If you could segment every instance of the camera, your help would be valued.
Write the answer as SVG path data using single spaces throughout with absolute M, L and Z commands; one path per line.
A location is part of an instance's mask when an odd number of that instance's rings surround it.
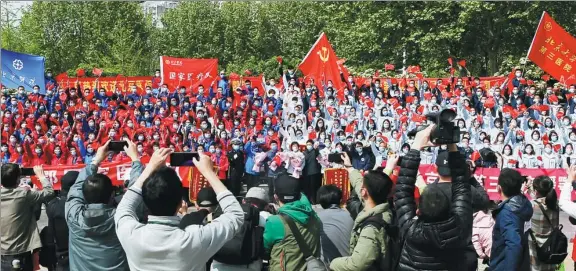
M 436 145 L 442 145 L 458 143 L 460 140 L 460 130 L 453 122 L 456 117 L 456 112 L 450 109 L 441 110 L 443 111 L 427 114 L 425 117 L 436 125 L 434 129 L 430 135 L 430 141 Z M 408 137 L 414 137 L 416 133 L 425 129 L 429 126 L 427 125 L 421 125 L 412 130 L 408 133 Z

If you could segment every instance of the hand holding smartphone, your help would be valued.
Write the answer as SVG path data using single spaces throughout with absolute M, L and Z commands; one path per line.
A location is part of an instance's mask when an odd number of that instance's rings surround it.
M 176 166 L 194 166 L 193 159 L 199 160 L 199 155 L 198 153 L 186 152 L 174 152 L 170 154 L 170 165 L 175 167 Z

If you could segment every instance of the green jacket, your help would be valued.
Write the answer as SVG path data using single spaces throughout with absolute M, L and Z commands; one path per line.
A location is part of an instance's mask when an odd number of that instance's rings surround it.
M 306 260 L 289 228 L 277 214 L 268 218 L 266 224 L 263 238 L 266 251 L 270 253 L 270 271 L 306 271 Z M 277 212 L 287 215 L 294 220 L 306 243 L 314 254 L 314 256 L 319 257 L 321 252 L 320 239 L 320 232 L 322 225 L 316 213 L 312 208 L 311 202 L 302 193 L 300 200 L 283 205 Z
M 378 229 L 372 225 L 368 225 L 360 229 L 361 224 L 370 216 L 381 215 L 385 222 L 390 223 L 392 219 L 392 214 L 388 203 L 382 203 L 369 210 L 364 210 L 359 214 L 354 223 L 354 230 L 351 237 L 350 244 L 350 256 L 337 258 L 332 261 L 329 268 L 334 271 L 356 271 L 379 270 L 375 261 L 384 260 L 383 255 L 386 255 L 386 246 L 388 239 L 384 228 Z M 362 183 L 362 175 L 356 170 L 350 171 L 350 182 L 355 190 L 359 190 Z

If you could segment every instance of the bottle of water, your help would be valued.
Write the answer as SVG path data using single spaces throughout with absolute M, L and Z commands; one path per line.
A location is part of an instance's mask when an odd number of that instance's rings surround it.
M 21 269 L 21 264 L 19 259 L 14 259 L 12 262 L 12 270 L 15 271 L 20 271 Z

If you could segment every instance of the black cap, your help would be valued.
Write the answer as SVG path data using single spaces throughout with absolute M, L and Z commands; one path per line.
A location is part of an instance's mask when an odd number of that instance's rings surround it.
M 199 207 L 210 207 L 218 205 L 218 203 L 215 191 L 210 187 L 206 187 L 201 189 L 198 193 L 196 202 Z
M 61 179 L 61 190 L 67 192 L 68 192 L 71 187 L 76 181 L 77 177 L 78 179 L 79 172 L 77 171 L 67 171 Z
M 450 168 L 448 162 L 448 151 L 442 151 L 437 154 L 435 165 L 436 163 L 438 174 L 441 176 L 450 176 L 451 174 Z
M 300 181 L 297 179 L 285 174 L 281 174 L 281 175 L 277 177 L 274 181 L 274 189 L 275 193 L 280 201 L 286 203 L 295 201 L 300 199 Z

